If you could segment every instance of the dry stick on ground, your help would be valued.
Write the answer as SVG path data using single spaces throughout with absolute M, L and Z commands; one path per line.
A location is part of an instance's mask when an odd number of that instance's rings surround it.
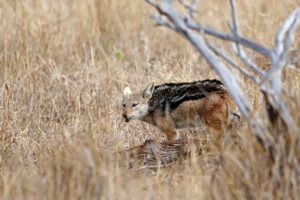
M 195 9 L 195 5 L 196 1 L 189 5 L 187 2 L 179 0 L 179 1 L 184 7 L 188 9 L 189 13 L 185 17 L 180 13 L 173 4 L 173 0 L 162 0 L 162 3 L 158 3 L 153 0 L 145 0 L 157 9 L 160 15 L 152 15 L 158 25 L 166 26 L 183 35 L 202 55 L 213 68 L 221 78 L 234 99 L 244 117 L 249 117 L 252 109 L 241 89 L 237 81 L 237 77 L 233 72 L 229 71 L 225 64 L 216 57 L 221 55 L 217 50 L 212 48 L 212 47 L 204 38 L 205 35 L 210 35 L 220 39 L 230 41 L 235 43 L 236 48 L 234 49 L 237 57 L 257 75 L 261 78 L 259 85 L 261 88 L 269 97 L 268 101 L 281 115 L 284 122 L 293 133 L 296 129 L 295 123 L 282 99 L 281 94 L 282 89 L 281 76 L 282 70 L 285 65 L 288 50 L 293 41 L 293 37 L 300 20 L 300 6 L 286 19 L 284 23 L 278 31 L 276 37 L 276 45 L 274 49 L 262 45 L 244 37 L 238 32 L 238 26 L 235 5 L 235 1 L 230 0 L 232 15 L 233 25 L 231 28 L 232 33 L 224 33 L 211 28 L 207 28 L 194 21 L 192 13 Z M 251 61 L 243 50 L 242 46 L 249 48 L 267 57 L 272 62 L 272 66 L 266 73 L 253 63 Z M 239 67 L 227 56 L 226 57 L 226 62 L 235 67 Z M 253 76 L 243 70 L 239 70 L 249 78 Z

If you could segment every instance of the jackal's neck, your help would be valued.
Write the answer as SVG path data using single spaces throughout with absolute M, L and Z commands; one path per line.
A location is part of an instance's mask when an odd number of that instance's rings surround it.
M 141 120 L 150 124 L 155 125 L 155 122 L 152 114 L 147 114 L 146 116 L 141 119 Z

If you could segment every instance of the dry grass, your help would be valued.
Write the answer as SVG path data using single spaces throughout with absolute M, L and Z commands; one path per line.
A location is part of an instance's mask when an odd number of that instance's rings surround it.
M 138 170 L 129 170 L 123 157 L 119 156 L 116 152 L 141 144 L 147 139 L 160 140 L 164 139 L 156 129 L 139 122 L 124 123 L 120 116 L 122 89 L 129 84 L 133 89 L 141 89 L 151 81 L 158 83 L 196 80 L 216 77 L 207 64 L 189 44 L 179 36 L 165 28 L 155 28 L 147 15 L 154 10 L 143 1 L 109 0 L 54 0 L 50 1 L 28 0 L 0 0 L 0 7 L 0 57 L 0 167 L 0 199 L 7 199 L 295 199 L 300 196 L 299 137 L 296 133 L 287 133 L 293 140 L 289 147 L 291 152 L 285 155 L 287 144 L 282 135 L 278 136 L 275 143 L 275 160 L 271 161 L 267 150 L 263 149 L 247 128 L 239 132 L 241 145 L 224 145 L 222 151 L 213 155 L 192 156 L 189 160 L 176 163 L 167 168 L 163 168 L 156 171 Z M 271 47 L 273 43 L 274 32 L 288 15 L 300 2 L 293 0 L 282 1 L 278 0 L 239 1 L 238 5 L 240 17 L 241 31 L 246 35 Z M 226 23 L 230 19 L 228 2 L 219 0 L 201 1 L 201 20 L 221 29 L 227 29 Z M 295 99 L 299 100 L 300 77 L 289 70 L 285 85 Z M 248 80 L 241 78 L 256 109 L 264 104 L 258 90 Z M 295 118 L 300 124 L 299 101 L 294 101 L 290 105 L 293 109 Z M 182 131 L 186 135 L 199 135 L 200 131 Z M 296 44 L 300 44 L 299 31 L 296 37 Z

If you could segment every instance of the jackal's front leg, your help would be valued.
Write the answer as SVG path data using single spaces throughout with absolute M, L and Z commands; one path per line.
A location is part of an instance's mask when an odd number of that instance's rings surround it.
M 212 137 L 215 142 L 219 144 L 220 144 L 224 133 L 224 128 L 226 128 L 226 125 L 228 114 L 226 105 L 225 105 L 221 103 L 216 103 L 211 105 L 210 110 L 206 111 L 203 115 L 205 120 L 206 127 L 211 134 L 212 132 Z
M 163 129 L 161 130 L 165 133 L 168 140 L 177 140 L 181 137 L 180 136 L 177 130 L 163 130 Z
M 170 115 L 161 115 L 161 113 L 155 113 L 154 116 L 155 121 L 156 125 L 166 136 L 168 140 L 176 140 L 180 138 L 180 136 L 177 130 L 174 122 Z

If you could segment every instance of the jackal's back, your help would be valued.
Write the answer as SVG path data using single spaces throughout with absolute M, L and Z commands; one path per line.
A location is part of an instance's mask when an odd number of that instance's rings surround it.
M 216 93 L 223 97 L 227 94 L 227 91 L 223 84 L 218 80 L 215 79 L 211 80 L 207 79 L 207 80 L 191 82 L 181 83 L 167 83 L 160 85 L 155 86 L 155 88 L 151 98 L 149 101 L 149 112 L 153 112 L 156 109 L 161 109 L 164 113 L 171 112 L 176 109 L 179 105 L 185 101 L 196 100 L 203 98 L 207 96 L 211 93 Z

